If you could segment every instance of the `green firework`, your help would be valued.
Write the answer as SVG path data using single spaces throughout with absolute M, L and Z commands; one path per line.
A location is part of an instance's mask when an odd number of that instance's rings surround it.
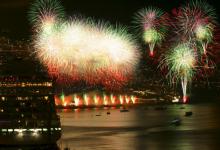
M 194 51 L 191 47 L 189 43 L 181 43 L 174 47 L 171 51 L 166 54 L 160 65 L 163 67 L 167 66 L 168 70 L 168 74 L 167 75 L 172 82 L 174 78 L 178 80 L 182 78 L 186 77 L 188 81 L 191 80 L 195 72 L 196 56 L 195 52 Z
M 36 0 L 31 6 L 30 11 L 29 9 L 28 16 L 29 20 L 32 24 L 36 25 L 40 23 L 42 23 L 40 22 L 46 18 L 44 17 L 51 18 L 56 18 L 56 20 L 64 19 L 65 18 L 65 14 L 64 9 L 59 0 Z

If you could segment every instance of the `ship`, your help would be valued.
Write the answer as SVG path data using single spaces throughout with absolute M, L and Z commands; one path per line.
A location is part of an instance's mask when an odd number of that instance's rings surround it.
M 61 134 L 61 130 L 59 118 L 56 113 L 54 100 L 53 87 L 53 82 L 45 78 L 40 77 L 36 77 L 6 76 L 0 78 L 0 130 L 0 145 L 13 145 L 30 144 L 30 145 L 37 144 L 53 144 L 59 139 Z
M 42 68 L 38 61 L 34 59 L 27 52 L 27 50 L 13 50 L 17 48 L 15 48 L 8 50 L 4 50 L 1 46 L 0 51 L 0 146 L 27 145 L 46 145 L 55 144 L 61 136 L 61 128 L 60 119 L 56 112 L 54 98 L 54 83 L 53 81 Z

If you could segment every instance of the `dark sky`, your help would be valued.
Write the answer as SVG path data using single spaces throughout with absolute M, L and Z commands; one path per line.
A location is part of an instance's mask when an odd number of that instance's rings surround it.
M 166 11 L 171 11 L 171 9 L 179 6 L 188 0 L 61 0 L 63 5 L 67 12 L 70 16 L 74 14 L 81 14 L 84 16 L 93 17 L 97 19 L 109 20 L 112 24 L 118 23 L 128 25 L 132 20 L 132 16 L 138 9 L 152 5 L 160 8 Z M 31 28 L 28 22 L 27 16 L 27 12 L 32 1 L 34 0 L 0 0 L 0 28 L 5 30 L 9 30 L 11 35 L 21 38 L 30 36 Z M 218 12 L 220 9 L 220 5 L 218 5 L 218 0 L 208 0 L 209 3 L 215 7 Z

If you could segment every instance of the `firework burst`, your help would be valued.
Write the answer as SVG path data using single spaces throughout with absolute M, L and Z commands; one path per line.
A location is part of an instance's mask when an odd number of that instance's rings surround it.
M 69 78 L 73 81 L 78 81 L 82 80 L 89 84 L 96 84 L 105 86 L 107 88 L 114 88 L 123 86 L 131 77 L 133 72 L 134 72 L 139 60 L 138 48 L 134 41 L 134 39 L 131 35 L 127 33 L 125 28 L 121 27 L 115 28 L 105 23 L 92 21 L 92 19 L 78 19 L 76 16 L 68 20 L 63 20 L 62 16 L 57 15 L 56 12 L 50 10 L 57 10 L 57 5 L 51 5 L 52 8 L 39 8 L 41 17 L 34 17 L 39 25 L 35 26 L 40 29 L 36 30 L 34 43 L 37 56 L 43 64 L 47 67 L 50 74 L 59 78 L 64 79 L 64 77 Z M 38 14 L 37 12 L 32 14 Z M 36 20 L 40 19 L 40 21 Z
M 206 55 L 208 44 L 212 42 L 213 38 L 213 33 L 215 28 L 216 22 L 216 17 L 215 10 L 208 4 L 204 2 L 200 1 L 193 1 L 192 3 L 188 3 L 188 4 L 184 6 L 174 13 L 176 17 L 176 23 L 175 23 L 177 30 L 177 32 L 180 36 L 182 41 L 186 41 L 197 42 L 201 45 L 203 49 L 202 53 Z
M 180 81 L 182 86 L 183 96 L 184 103 L 186 100 L 187 86 L 188 82 L 190 82 L 195 72 L 196 68 L 196 56 L 194 51 L 190 44 L 191 43 L 180 43 L 168 52 L 165 56 L 165 57 L 160 64 L 161 68 L 167 67 L 169 71 L 168 70 L 167 76 L 170 80 L 172 83 Z
M 28 13 L 28 17 L 30 22 L 35 26 L 35 29 L 41 29 L 43 25 L 44 26 L 48 26 L 48 28 L 50 24 L 54 24 L 59 22 L 59 21 L 64 19 L 65 18 L 65 14 L 64 9 L 61 4 L 60 1 L 56 0 L 37 0 L 32 4 L 31 8 Z
M 140 29 L 143 37 L 143 39 L 149 46 L 150 52 L 150 56 L 154 56 L 153 55 L 154 48 L 156 44 L 160 44 L 163 39 L 165 38 L 165 34 L 168 27 L 167 16 L 163 11 L 157 8 L 149 7 L 150 8 L 146 8 L 142 9 L 136 13 L 135 18 L 134 24 L 136 24 L 136 27 Z

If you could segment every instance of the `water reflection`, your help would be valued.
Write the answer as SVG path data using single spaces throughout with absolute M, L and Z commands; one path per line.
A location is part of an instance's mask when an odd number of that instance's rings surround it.
M 93 109 L 76 111 L 66 112 L 60 112 L 61 120 L 63 128 L 63 134 L 62 139 L 57 143 L 61 148 L 67 146 L 75 150 L 80 149 L 91 150 L 89 149 L 122 150 L 143 150 L 148 149 L 152 150 L 171 149 L 185 150 L 202 149 L 218 149 L 220 145 L 218 142 L 220 139 L 220 119 L 218 115 L 220 111 L 218 106 L 210 105 L 188 105 L 184 106 L 176 105 L 170 105 L 164 110 L 155 110 L 153 106 L 148 107 L 146 110 L 145 107 L 131 108 L 130 107 L 129 112 L 120 113 L 119 109 Z M 175 118 L 179 118 L 183 121 L 180 126 L 171 125 L 171 121 Z M 189 117 L 185 117 L 184 115 L 186 111 L 193 111 L 193 115 Z M 184 107 L 186 109 L 180 109 L 180 107 Z M 110 115 L 106 115 L 109 110 Z

